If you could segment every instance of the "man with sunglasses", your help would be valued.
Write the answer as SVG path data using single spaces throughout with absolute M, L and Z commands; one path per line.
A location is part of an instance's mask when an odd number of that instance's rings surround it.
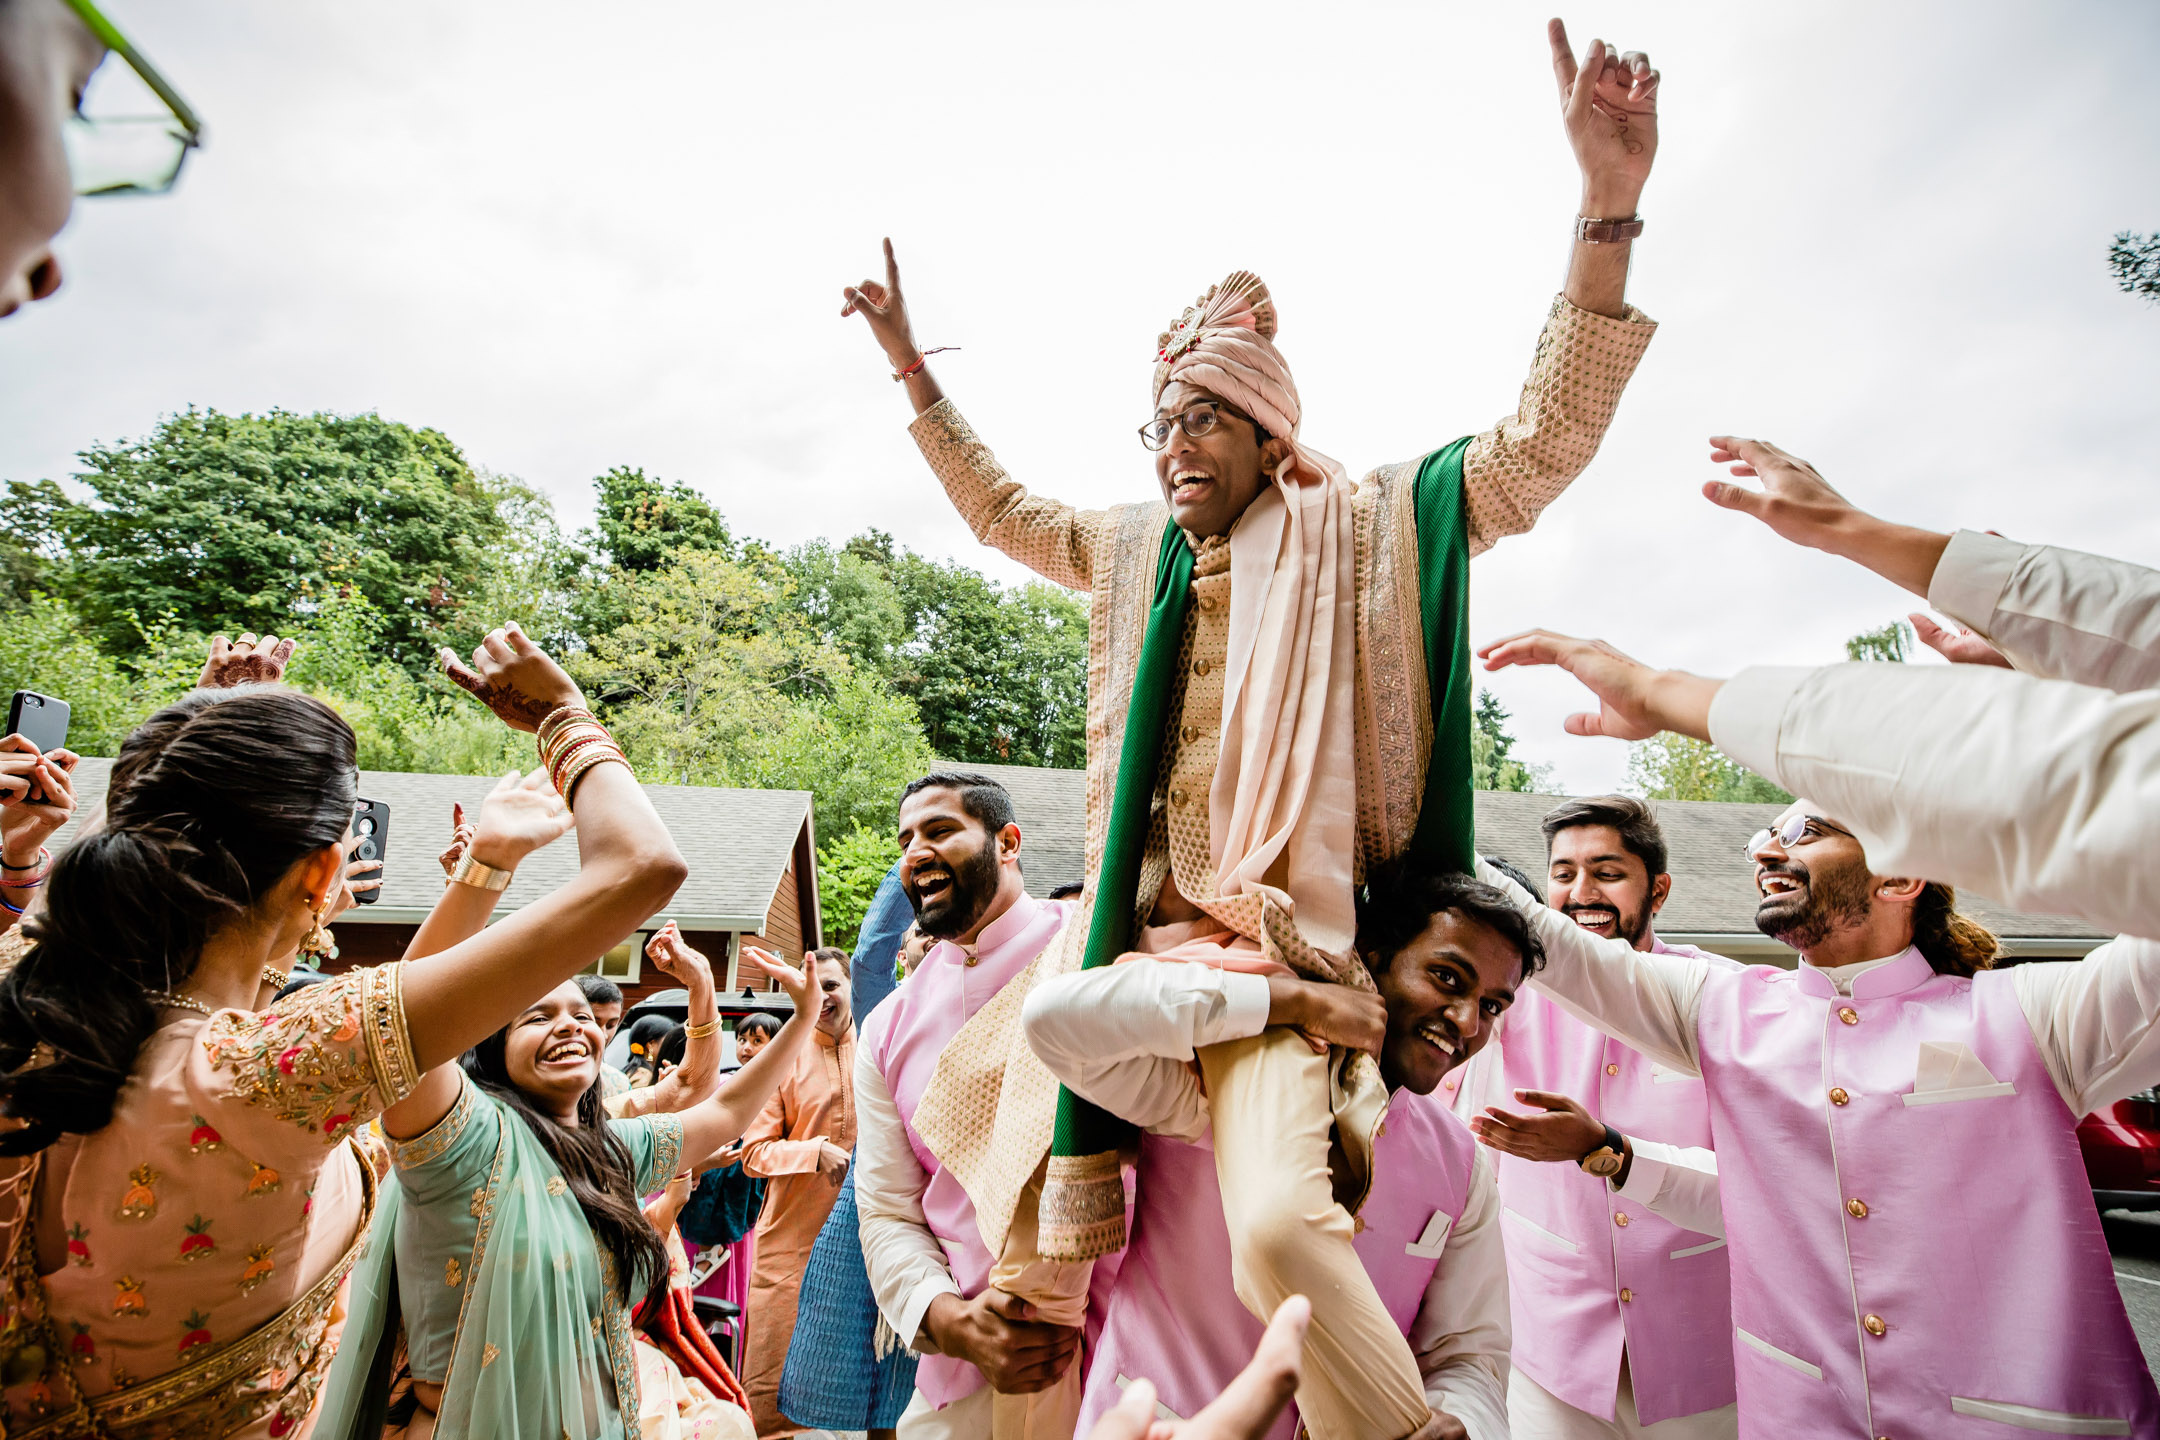
M 1651 1174 L 1626 1176 L 1668 1219 L 1698 1230 L 1720 1222 L 1729 1244 L 1739 1431 L 1742 1437 L 1988 1437 L 2026 1433 L 2160 1437 L 2160 1400 L 2121 1301 L 2074 1135 L 2079 1116 L 2160 1080 L 2160 1036 L 2153 1023 L 2160 959 L 2148 941 L 2118 940 L 2077 964 L 2031 964 L 1993 971 L 1994 937 L 1958 912 L 1948 885 L 1875 872 L 1853 828 L 1802 798 L 1747 846 L 1759 894 L 1758 927 L 1801 952 L 1799 968 L 1722 971 L 1693 956 L 1650 954 L 1592 935 L 1515 888 L 1549 955 L 1538 983 L 1566 1009 L 1661 1063 L 1705 1080 L 1722 1215 L 1708 1214 L 1701 1186 Z M 1599 693 L 1604 711 L 1570 719 L 1573 732 L 1640 737 L 1666 727 L 1708 738 L 1705 714 L 1719 682 L 1645 668 L 1603 645 L 1536 632 L 1486 647 L 1489 664 L 1561 663 Z
M 1469 867 L 1469 675 L 1462 641 L 1468 556 L 1528 527 L 1590 461 L 1654 326 L 1624 301 L 1627 254 L 1655 147 L 1657 74 L 1646 58 L 1593 43 L 1580 68 L 1557 20 L 1547 35 L 1584 194 L 1565 293 L 1553 305 L 1518 412 L 1487 431 L 1352 484 L 1340 464 L 1302 442 L 1299 394 L 1276 343 L 1278 312 L 1264 284 L 1242 270 L 1211 290 L 1156 340 L 1153 411 L 1139 437 L 1154 457 L 1161 502 L 1087 513 L 1028 492 L 1007 476 L 933 380 L 909 319 L 889 241 L 885 279 L 846 289 L 843 314 L 863 314 L 914 406 L 916 442 L 977 536 L 1064 586 L 1091 591 L 1087 914 L 1042 962 L 1046 975 L 1136 956 L 1370 988 L 1354 953 L 1354 888 L 1359 875 L 1402 853 L 1453 870 Z M 1282 1028 L 1202 1050 L 1242 1303 L 1262 1317 L 1294 1289 L 1315 1301 L 1300 1410 L 1316 1440 L 1400 1440 L 1431 1423 L 1414 1359 L 1352 1248 L 1386 1091 L 1369 1056 L 1319 1055 Z M 1043 1312 L 1078 1317 L 1087 1261 L 1123 1243 L 1117 1129 L 1057 1089 L 1008 1012 L 988 1009 L 942 1071 L 921 1131 L 969 1190 L 993 1246 L 1017 1235 L 1005 1272 Z M 996 1111 L 962 1097 L 997 1095 Z
M 0 0 L 0 318 L 58 291 L 63 277 L 51 243 L 68 219 L 77 194 L 155 194 L 171 188 L 189 150 L 200 144 L 201 124 L 179 94 L 89 0 Z M 165 108 L 159 116 L 91 116 L 84 114 L 84 96 L 108 52 L 118 52 Z

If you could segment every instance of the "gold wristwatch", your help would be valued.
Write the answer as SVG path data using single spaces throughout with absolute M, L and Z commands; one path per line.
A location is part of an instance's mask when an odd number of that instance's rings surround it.
M 1603 1142 L 1578 1162 L 1581 1169 L 1586 1173 L 1599 1178 L 1609 1180 L 1620 1172 L 1624 1165 L 1626 1157 L 1624 1140 L 1617 1130 L 1608 1125 L 1605 1129 Z
M 477 861 L 468 849 L 459 859 L 448 877 L 448 883 L 469 885 L 485 891 L 500 892 L 510 885 L 515 873 L 513 868 L 498 869 Z

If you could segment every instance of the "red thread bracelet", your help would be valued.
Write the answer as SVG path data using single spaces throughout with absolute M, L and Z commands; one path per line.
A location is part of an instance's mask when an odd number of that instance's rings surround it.
M 925 366 L 930 355 L 958 350 L 962 347 L 937 347 L 932 349 L 919 352 L 917 357 L 909 366 L 894 372 L 892 377 L 895 382 L 903 382 L 920 372 Z

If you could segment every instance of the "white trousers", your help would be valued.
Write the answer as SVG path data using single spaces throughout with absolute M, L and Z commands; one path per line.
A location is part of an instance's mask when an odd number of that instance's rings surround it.
M 1512 1440 L 1734 1440 L 1738 1430 L 1735 1405 L 1643 1425 L 1638 1419 L 1628 1370 L 1624 1359 L 1618 1381 L 1615 1418 L 1610 1420 L 1590 1415 L 1552 1396 L 1518 1367 L 1511 1367 L 1507 1399 Z
M 896 1433 L 900 1440 L 990 1440 L 993 1392 L 987 1385 L 940 1410 L 933 1408 L 918 1390 L 897 1422 Z

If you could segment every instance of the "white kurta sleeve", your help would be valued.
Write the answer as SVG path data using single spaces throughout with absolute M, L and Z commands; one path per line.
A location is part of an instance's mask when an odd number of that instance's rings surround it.
M 1461 1421 L 1471 1440 L 1508 1440 L 1510 1433 L 1505 1401 L 1511 1342 L 1511 1326 L 1506 1264 L 1500 1225 L 1501 1208 L 1491 1158 L 1481 1148 L 1476 1155 L 1464 1211 L 1450 1231 L 1440 1260 L 1428 1284 L 1408 1337 L 1418 1361 L 1429 1405 Z
M 2160 1082 L 2160 971 L 2160 943 L 2127 937 L 2102 945 L 2080 961 L 2022 963 L 2010 972 L 2018 998 L 2031 1026 L 2044 1063 L 2072 1114 L 2083 1116 Z
M 2125 692 L 2160 687 L 2160 572 L 2110 558 L 1968 531 L 1957 531 L 1937 565 L 1928 590 L 1929 604 L 1990 639 L 2022 672 Z
M 1625 941 L 1598 937 L 1547 906 L 1480 858 L 1476 877 L 1503 890 L 1529 920 L 1545 949 L 1545 964 L 1529 981 L 1549 994 L 1565 1011 L 1659 1062 L 1690 1075 L 1700 1075 L 1696 1021 L 1703 986 L 1711 970 L 1709 963 L 1692 955 L 1637 951 Z
M 908 1143 L 901 1118 L 868 1043 L 857 1043 L 854 1090 L 857 1130 L 854 1170 L 860 1239 L 870 1286 L 881 1314 L 897 1336 L 912 1347 L 920 1337 L 923 1319 L 932 1301 L 940 1294 L 960 1294 L 942 1248 L 926 1221 L 921 1200 L 930 1180 Z
M 1064 1085 L 1103 1109 L 1142 1128 L 1181 1140 L 1197 1140 L 1209 1127 L 1207 1103 L 1190 1064 L 1198 1047 L 1259 1034 L 1266 1026 L 1271 1002 L 1265 977 L 1192 964 L 1135 961 L 1062 976 L 1035 985 L 1024 1004 L 1023 1021 L 1031 1047 Z
M 1725 1238 L 1720 1199 L 1719 1176 L 1715 1152 L 1706 1148 L 1677 1146 L 1630 1136 L 1629 1145 L 1633 1155 L 1626 1184 L 1613 1190 L 1641 1204 L 1668 1221 L 1695 1233 Z
M 1922 876 L 1977 891 L 2016 909 L 2077 917 L 2108 931 L 2160 936 L 2160 869 L 2149 862 L 2160 841 L 2160 690 L 2125 694 L 1988 667 L 1849 664 L 1812 669 L 1750 668 L 1722 686 L 1709 712 L 1713 742 L 1734 759 L 1813 801 L 1860 836 L 1876 874 Z

